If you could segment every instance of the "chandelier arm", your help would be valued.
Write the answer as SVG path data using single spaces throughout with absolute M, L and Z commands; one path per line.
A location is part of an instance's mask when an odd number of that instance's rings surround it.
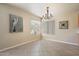
M 54 16 L 50 13 L 49 12 L 49 7 L 46 7 L 46 11 L 45 15 L 41 16 L 43 17 L 41 18 L 46 20 L 52 18 Z

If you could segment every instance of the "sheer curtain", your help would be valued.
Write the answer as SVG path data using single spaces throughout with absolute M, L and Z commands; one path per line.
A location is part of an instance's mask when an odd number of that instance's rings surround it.
M 51 35 L 55 34 L 55 21 L 53 20 L 49 21 L 46 21 L 42 22 L 41 27 L 42 25 L 42 33 L 45 34 L 51 34 Z

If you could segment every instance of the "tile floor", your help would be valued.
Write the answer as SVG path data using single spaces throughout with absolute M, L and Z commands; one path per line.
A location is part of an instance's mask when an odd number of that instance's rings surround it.
M 26 44 L 22 46 L 11 49 L 3 52 L 0 52 L 0 56 L 79 56 L 79 46 L 71 45 L 63 43 L 56 42 L 52 41 L 44 40 L 38 40 L 40 41 L 35 41 L 31 43 Z

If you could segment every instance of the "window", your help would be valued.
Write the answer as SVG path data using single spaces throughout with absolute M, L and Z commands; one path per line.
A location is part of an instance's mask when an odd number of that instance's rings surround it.
M 36 34 L 34 35 L 39 34 L 40 34 L 40 21 L 32 20 L 31 19 L 30 24 L 31 34 Z
M 46 21 L 42 23 L 42 32 L 45 34 L 55 34 L 55 21 L 53 20 L 51 21 Z

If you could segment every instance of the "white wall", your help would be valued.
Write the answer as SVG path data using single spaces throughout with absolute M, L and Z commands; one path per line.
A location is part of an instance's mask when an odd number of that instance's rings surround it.
M 76 12 L 72 13 L 65 14 L 58 16 L 54 16 L 55 22 L 55 35 L 44 35 L 43 38 L 46 39 L 51 40 L 62 41 L 75 44 L 79 45 L 79 41 L 77 32 L 78 24 L 78 12 Z M 64 20 L 68 20 L 69 24 L 69 29 L 59 29 L 59 21 L 63 21 Z
M 30 32 L 30 24 L 29 23 L 31 19 L 35 20 L 33 19 L 39 20 L 39 18 L 23 10 L 19 8 L 15 7 L 5 4 L 0 4 L 0 50 L 6 48 L 13 46 L 14 46 L 21 43 L 30 41 L 35 40 L 39 40 L 40 39 L 40 35 L 36 35 L 35 37 L 35 35 L 31 35 Z M 23 17 L 23 32 L 14 33 L 10 33 L 9 30 L 9 22 L 10 24 L 9 19 L 9 14 L 11 14 Z

